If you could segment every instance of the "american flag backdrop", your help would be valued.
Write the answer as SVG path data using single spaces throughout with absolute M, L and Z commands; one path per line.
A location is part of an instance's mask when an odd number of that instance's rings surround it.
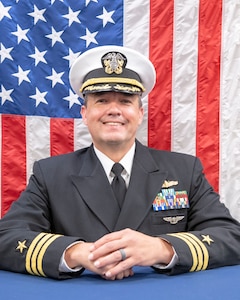
M 0 0 L 0 7 L 0 177 L 0 217 L 6 213 L 12 203 L 26 186 L 34 161 L 45 157 L 64 153 L 88 146 L 91 142 L 87 129 L 82 123 L 80 112 L 82 100 L 73 93 L 69 85 L 68 74 L 69 68 L 78 55 L 91 48 L 107 44 L 123 45 L 138 50 L 152 60 L 157 70 L 157 84 L 153 91 L 144 101 L 145 116 L 144 121 L 138 132 L 138 140 L 152 147 L 197 155 L 202 161 L 206 175 L 212 185 L 221 195 L 221 201 L 225 203 L 235 217 L 240 220 L 240 0 L 102 0 Z

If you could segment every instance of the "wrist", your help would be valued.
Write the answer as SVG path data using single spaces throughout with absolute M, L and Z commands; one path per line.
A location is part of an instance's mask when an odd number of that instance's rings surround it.
M 168 241 L 158 237 L 158 240 L 161 244 L 161 261 L 158 261 L 157 264 L 170 265 L 168 264 L 172 261 L 173 255 L 174 257 L 175 252 L 173 247 Z
M 81 258 L 83 254 L 82 247 L 84 243 L 83 241 L 80 241 L 76 243 L 67 248 L 65 252 L 64 259 L 67 265 L 70 269 L 80 268 L 82 267 L 81 262 L 82 259 Z

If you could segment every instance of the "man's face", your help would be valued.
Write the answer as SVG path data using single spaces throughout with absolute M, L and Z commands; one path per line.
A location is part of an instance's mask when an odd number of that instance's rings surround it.
M 85 106 L 82 106 L 81 112 L 84 123 L 87 125 L 95 146 L 100 150 L 112 145 L 118 146 L 129 147 L 133 144 L 138 127 L 141 123 L 143 118 L 143 108 L 141 107 L 138 95 L 133 95 L 124 93 L 112 92 L 102 92 L 100 93 L 88 94 L 87 98 L 87 102 Z

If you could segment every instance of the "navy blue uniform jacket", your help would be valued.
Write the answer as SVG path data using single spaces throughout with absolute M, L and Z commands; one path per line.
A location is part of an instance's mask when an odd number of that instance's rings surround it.
M 0 221 L 0 268 L 7 270 L 57 278 L 67 278 L 77 274 L 60 274 L 58 269 L 61 256 L 68 245 L 78 240 L 93 242 L 108 233 L 126 228 L 130 228 L 152 236 L 159 236 L 169 241 L 176 250 L 179 260 L 175 267 L 168 271 L 171 274 L 201 270 L 240 263 L 240 227 L 238 222 L 231 217 L 227 209 L 219 200 L 218 194 L 214 192 L 203 174 L 201 162 L 197 158 L 189 155 L 156 150 L 145 147 L 137 141 L 131 177 L 124 204 L 120 210 L 102 166 L 95 154 L 92 146 L 72 153 L 49 158 L 35 162 L 32 175 L 26 189 L 14 203 L 9 211 Z M 189 208 L 168 202 L 165 197 L 166 206 L 155 205 L 161 195 L 167 192 L 187 195 Z

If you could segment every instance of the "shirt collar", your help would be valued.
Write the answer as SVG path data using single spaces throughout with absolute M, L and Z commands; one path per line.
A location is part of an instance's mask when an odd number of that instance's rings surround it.
M 124 168 L 124 173 L 125 171 L 127 175 L 130 176 L 132 167 L 136 144 L 134 143 L 130 149 L 125 155 L 119 162 L 120 163 L 121 163 Z M 112 176 L 111 171 L 112 167 L 115 162 L 110 159 L 110 158 L 100 151 L 94 146 L 93 146 L 95 152 L 103 167 L 108 178 Z

